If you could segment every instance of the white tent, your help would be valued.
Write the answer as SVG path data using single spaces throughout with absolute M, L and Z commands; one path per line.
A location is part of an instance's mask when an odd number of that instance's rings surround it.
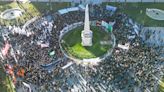
M 106 5 L 106 9 L 110 11 L 115 12 L 117 9 L 117 7 L 111 6 L 110 5 Z
M 79 9 L 79 7 L 70 7 L 72 8 L 67 8 L 59 10 L 57 11 L 61 14 L 63 14 L 74 11 L 78 11 Z

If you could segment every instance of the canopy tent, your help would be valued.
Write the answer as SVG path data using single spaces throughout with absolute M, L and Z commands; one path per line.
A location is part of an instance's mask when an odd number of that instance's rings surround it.
M 61 14 L 63 14 L 74 11 L 78 11 L 79 9 L 79 7 L 70 7 L 72 8 L 67 8 L 59 10 L 57 11 Z
M 112 6 L 108 5 L 106 5 L 106 10 L 108 10 L 114 12 L 117 10 L 117 7 Z
M 57 11 L 60 12 L 58 13 L 63 14 L 68 13 L 67 9 L 62 9 Z
M 78 7 L 83 10 L 85 10 L 85 6 L 82 4 L 81 3 Z
M 72 8 L 67 8 L 68 13 L 69 12 L 74 11 L 78 11 L 79 9 L 79 7 L 70 7 Z

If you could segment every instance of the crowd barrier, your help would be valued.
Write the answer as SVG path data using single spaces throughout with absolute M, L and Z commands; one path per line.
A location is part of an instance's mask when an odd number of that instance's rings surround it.
M 59 45 L 61 50 L 66 57 L 73 60 L 74 61 L 76 61 L 76 63 L 80 63 L 85 65 L 86 64 L 95 64 L 93 65 L 99 64 L 97 63 L 102 61 L 112 54 L 113 50 L 113 49 L 112 50 L 108 50 L 107 53 L 102 56 L 96 58 L 86 59 L 81 59 L 83 60 L 75 58 L 67 54 L 67 52 L 62 48 L 61 44 L 63 36 L 70 31 L 75 28 L 79 26 L 82 26 L 83 24 L 83 22 L 77 22 L 79 23 L 74 23 L 70 25 L 68 25 L 68 26 L 63 28 L 60 32 L 59 41 Z M 116 43 L 115 44 L 116 40 L 115 37 L 111 31 L 110 35 L 111 33 L 112 43 L 113 44 L 112 47 L 113 48 L 115 47 Z M 91 24 L 92 26 L 96 26 L 95 23 L 92 23 L 96 21 L 92 21 Z M 108 30 L 104 28 L 104 31 L 106 31 Z

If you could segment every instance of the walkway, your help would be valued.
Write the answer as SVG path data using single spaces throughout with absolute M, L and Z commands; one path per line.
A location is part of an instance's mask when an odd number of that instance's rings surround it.
M 147 16 L 148 16 L 153 19 L 156 20 L 164 20 L 164 10 L 156 9 L 146 9 L 146 12 Z

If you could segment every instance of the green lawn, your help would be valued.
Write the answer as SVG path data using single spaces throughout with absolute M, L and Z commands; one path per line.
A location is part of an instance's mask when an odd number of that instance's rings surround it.
M 72 55 L 72 56 L 80 59 L 87 58 L 94 58 L 100 56 L 101 56 L 107 52 L 107 50 L 112 46 L 110 45 L 102 45 L 101 46 L 100 41 L 106 41 L 110 39 L 110 37 L 106 32 L 101 30 L 101 29 L 97 27 L 93 27 L 92 25 L 91 29 L 93 32 L 93 46 L 89 47 L 83 47 L 81 44 L 81 32 L 83 29 L 83 27 L 79 27 L 66 34 L 63 38 L 63 40 L 66 42 L 62 44 L 63 48 L 65 48 L 66 51 L 67 49 L 68 54 Z
M 115 6 L 119 7 L 117 6 L 121 6 L 123 8 L 120 8 L 118 12 L 122 12 L 126 14 L 128 14 L 129 18 L 130 17 L 139 23 L 143 24 L 145 26 L 156 26 L 154 27 L 159 26 L 164 26 L 164 21 L 160 21 L 154 20 L 150 18 L 146 15 L 146 8 L 156 8 L 164 10 L 164 3 L 125 3 L 127 4 L 123 3 L 119 4 L 120 3 L 103 3 L 103 5 L 107 5 L 106 4 Z
M 0 65 L 0 92 L 15 92 L 15 88 L 14 90 L 12 82 L 9 77 L 7 77 L 2 67 Z
M 15 2 L 4 2 L 0 1 L 0 13 L 7 9 L 14 8 L 23 8 L 27 10 L 25 14 L 20 18 L 15 19 L 11 21 L 11 20 L 9 21 L 0 19 L 0 23 L 8 25 L 19 24 L 23 24 L 28 20 L 35 16 L 38 16 L 42 14 L 42 13 L 52 9 L 53 12 L 57 11 L 57 10 L 65 7 L 69 7 L 72 5 L 69 3 L 49 3 L 35 2 L 22 4 L 18 4 Z M 103 3 L 103 5 L 109 4 L 107 5 L 113 5 L 119 7 L 117 6 L 122 6 L 122 8 L 120 8 L 119 12 L 122 12 L 128 14 L 128 16 L 132 18 L 139 23 L 143 24 L 145 26 L 164 26 L 164 21 L 157 21 L 150 18 L 145 14 L 146 8 L 154 8 L 163 9 L 164 11 L 164 3 L 125 3 L 115 3 L 112 2 L 108 3 Z
M 162 81 L 159 86 L 159 92 L 164 92 L 164 76 L 162 80 Z
M 70 5 L 70 3 L 51 3 L 35 2 L 22 4 L 18 4 L 15 2 L 4 2 L 0 1 L 0 13 L 7 9 L 16 8 L 20 8 L 26 11 L 24 15 L 21 17 L 16 19 L 10 20 L 5 20 L 0 18 L 0 24 L 10 25 L 14 25 L 18 24 L 18 25 L 22 24 L 22 25 L 28 20 L 33 18 L 33 17 L 42 15 L 43 13 L 51 10 L 52 8 L 52 12 L 56 12 L 59 9 L 61 9 L 65 7 L 69 7 Z

